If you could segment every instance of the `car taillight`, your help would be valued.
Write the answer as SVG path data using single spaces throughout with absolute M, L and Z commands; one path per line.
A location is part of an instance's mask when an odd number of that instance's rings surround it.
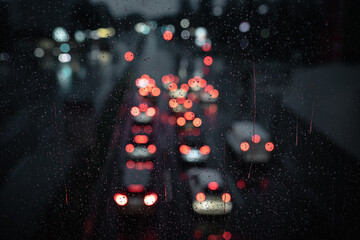
M 261 139 L 262 138 L 258 135 L 256 134 L 252 136 L 252 141 L 255 143 L 259 143 Z
M 273 151 L 274 149 L 274 144 L 271 142 L 267 142 L 265 145 L 265 149 L 269 152 Z
M 127 188 L 128 191 L 134 193 L 143 192 L 144 190 L 144 186 L 141 184 L 130 184 Z
M 196 196 L 196 200 L 199 202 L 201 202 L 205 201 L 206 197 L 204 193 L 200 192 L 202 193 L 198 193 Z
M 185 154 L 189 154 L 191 152 L 191 148 L 189 146 L 185 145 L 181 145 L 179 149 L 180 151 L 180 153 Z
M 132 111 L 130 111 L 132 116 L 136 116 L 140 115 L 140 109 L 139 108 L 135 106 L 136 107 L 132 107 L 131 110 Z
M 155 115 L 156 111 L 154 107 L 151 107 L 146 110 L 146 115 L 149 117 L 153 117 Z
M 137 135 L 134 137 L 134 141 L 138 144 L 144 144 L 148 142 L 148 137 L 145 135 Z
M 230 202 L 231 198 L 231 195 L 229 193 L 225 193 L 223 194 L 222 195 L 222 201 L 226 203 L 229 202 Z
M 184 126 L 186 123 L 186 122 L 185 118 L 181 117 L 180 116 L 177 120 L 177 124 L 180 126 Z
M 243 151 L 248 151 L 250 147 L 249 145 L 250 144 L 246 142 L 242 142 L 240 145 L 240 149 Z
M 125 150 L 126 148 L 126 152 L 131 153 L 134 151 L 134 145 L 132 144 L 128 144 L 127 146 L 126 144 Z
M 203 155 L 208 155 L 210 152 L 210 147 L 206 145 L 202 146 L 200 149 L 200 153 Z
M 219 184 L 216 182 L 210 182 L 209 181 L 208 186 L 209 189 L 214 191 L 218 189 L 219 188 Z
M 128 200 L 127 196 L 126 195 L 117 193 L 117 194 L 114 195 L 114 199 L 117 204 L 121 206 L 125 206 L 127 204 Z
M 193 121 L 193 125 L 196 127 L 200 127 L 202 123 L 202 120 L 199 118 L 195 118 Z
M 144 200 L 144 204 L 148 206 L 151 206 L 155 204 L 158 198 L 157 194 L 155 193 L 152 193 L 145 195 Z
M 156 146 L 152 144 L 147 147 L 149 153 L 154 154 L 156 151 Z

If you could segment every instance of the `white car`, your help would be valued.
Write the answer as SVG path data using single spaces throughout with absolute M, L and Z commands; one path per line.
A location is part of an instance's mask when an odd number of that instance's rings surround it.
M 214 169 L 206 168 L 192 168 L 186 172 L 189 180 L 190 189 L 190 193 L 192 198 L 192 207 L 194 211 L 199 214 L 206 215 L 221 215 L 229 213 L 232 209 L 233 205 L 231 201 L 231 196 L 229 192 L 225 192 L 224 185 L 225 187 L 224 181 L 220 173 Z
M 271 153 L 274 149 L 274 145 L 271 141 L 270 134 L 263 126 L 259 124 L 255 124 L 255 135 L 254 132 L 254 123 L 251 121 L 243 121 L 239 122 L 235 122 L 232 126 L 231 130 L 227 133 L 226 138 L 227 143 L 244 162 L 251 163 L 265 163 L 269 161 L 271 156 Z

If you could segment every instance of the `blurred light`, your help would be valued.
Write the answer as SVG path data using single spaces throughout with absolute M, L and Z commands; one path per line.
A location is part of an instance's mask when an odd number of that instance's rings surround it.
M 206 197 L 204 193 L 198 193 L 196 196 L 196 200 L 199 202 L 201 202 L 205 201 Z
M 63 53 L 58 56 L 58 60 L 63 63 L 66 63 L 71 61 L 71 57 L 70 55 L 66 53 Z
M 208 155 L 209 154 L 211 150 L 209 146 L 205 145 L 200 148 L 200 153 L 203 155 Z
M 177 120 L 177 124 L 180 126 L 184 126 L 186 123 L 186 122 L 185 118 L 181 117 L 180 116 Z
M 205 52 L 209 52 L 211 49 L 211 44 L 206 42 L 202 45 L 202 50 Z
M 62 43 L 60 46 L 60 51 L 64 53 L 68 53 L 70 50 L 70 45 L 66 43 Z
M 231 233 L 227 231 L 225 231 L 222 236 L 223 236 L 224 240 L 230 240 L 232 237 Z
M 141 184 L 130 184 L 127 188 L 128 191 L 133 193 L 137 193 L 145 191 L 144 190 L 144 186 Z
M 195 114 L 192 112 L 185 112 L 184 114 L 184 118 L 189 121 L 193 120 L 195 118 Z
M 75 40 L 80 43 L 84 41 L 86 37 L 85 33 L 82 31 L 79 30 L 75 32 L 74 35 Z
M 189 39 L 190 37 L 190 32 L 187 30 L 183 30 L 181 33 L 181 37 L 185 40 Z
M 143 162 L 136 162 L 135 164 L 135 168 L 138 170 L 143 170 L 144 168 Z
M 238 180 L 236 185 L 238 185 L 236 186 L 240 189 L 244 189 L 246 185 L 244 180 Z
M 53 30 L 52 35 L 53 39 L 57 42 L 62 43 L 60 42 L 65 42 L 69 41 L 70 37 L 68 33 L 64 28 L 60 27 L 57 27 Z
M 171 99 L 169 102 L 169 106 L 172 108 L 176 108 L 178 105 L 178 103 L 176 99 Z
M 186 100 L 183 105 L 184 105 L 185 108 L 190 109 L 193 105 L 192 101 L 190 100 Z
M 223 194 L 222 195 L 222 201 L 226 203 L 229 202 L 230 202 L 231 198 L 231 195 L 229 193 L 225 193 Z
M 180 89 L 184 92 L 188 92 L 189 88 L 188 84 L 185 83 L 181 85 Z
M 125 148 L 126 152 L 131 153 L 134 151 L 134 145 L 132 144 L 128 144 L 128 146 L 127 144 Z
M 155 153 L 157 148 L 156 147 L 156 146 L 152 144 L 147 147 L 149 153 L 154 154 Z
M 148 133 L 146 134 L 151 134 L 153 131 L 152 127 L 149 125 L 148 125 L 144 127 L 144 132 Z
M 267 142 L 265 145 L 265 147 L 266 151 L 270 152 L 274 150 L 274 144 L 271 142 Z
M 242 22 L 241 22 L 239 26 L 240 33 L 241 32 L 243 32 L 244 33 L 249 31 L 250 29 L 250 23 L 246 21 Z
M 113 37 L 115 34 L 115 29 L 111 27 L 107 28 L 101 28 L 97 29 L 97 33 L 98 37 L 102 38 L 106 38 Z
M 188 28 L 190 24 L 190 21 L 187 19 L 182 19 L 180 22 L 181 27 L 184 28 Z
M 168 119 L 168 123 L 171 125 L 175 125 L 176 123 L 176 117 L 174 116 L 170 116 Z
M 156 193 L 152 193 L 147 195 L 144 197 L 144 204 L 148 206 L 151 206 L 155 204 L 158 198 L 157 194 Z
M 189 154 L 191 151 L 191 147 L 190 147 L 186 145 L 181 145 L 179 148 L 180 153 L 185 154 Z
M 242 142 L 240 145 L 240 149 L 243 151 L 248 151 L 250 146 L 249 147 L 249 143 L 246 142 Z
M 58 82 L 62 90 L 66 91 L 70 90 L 72 83 L 72 70 L 70 66 L 66 64 L 65 64 L 60 67 L 60 70 L 58 70 L 56 75 L 57 77 Z
M 207 30 L 203 27 L 200 27 L 196 28 L 194 33 L 196 38 L 200 38 L 205 40 L 205 39 L 207 35 Z
M 136 116 L 140 115 L 140 109 L 139 108 L 135 106 L 136 107 L 132 107 L 131 110 L 131 114 L 132 116 Z
M 45 55 L 45 51 L 41 48 L 36 48 L 34 51 L 34 55 L 39 58 L 41 58 Z
M 131 160 L 126 162 L 126 167 L 129 169 L 131 169 L 135 167 L 135 165 L 134 161 Z
M 125 60 L 129 62 L 133 61 L 134 57 L 134 54 L 133 53 L 129 51 L 130 52 L 126 52 L 124 55 Z
M 177 90 L 177 84 L 173 83 L 171 83 L 171 85 L 170 83 L 168 87 L 170 91 L 174 91 Z
M 258 12 L 260 15 L 264 15 L 268 13 L 269 9 L 268 5 L 264 4 L 260 5 L 258 8 Z
M 243 49 L 248 47 L 249 45 L 249 40 L 245 38 L 241 40 L 240 43 L 241 48 L 243 48 Z
M 166 26 L 165 27 L 165 31 L 170 31 L 171 33 L 175 33 L 175 26 L 171 24 L 170 24 Z
M 208 184 L 208 188 L 213 191 L 217 190 L 219 188 L 219 184 L 216 182 L 209 182 Z
M 140 105 L 139 103 L 139 108 L 141 112 L 145 112 L 148 108 L 148 105 L 145 103 L 141 103 Z
M 163 33 L 163 37 L 166 41 L 170 41 L 173 37 L 173 33 L 170 31 L 166 31 Z
M 146 144 L 148 141 L 148 137 L 145 135 L 137 135 L 134 137 L 134 141 L 138 144 Z
M 212 9 L 214 17 L 215 16 L 221 16 L 223 12 L 223 9 L 221 7 L 217 6 Z
M 205 92 L 210 94 L 210 92 L 214 89 L 212 85 L 208 84 L 210 85 L 207 85 L 204 89 Z
M 263 29 L 260 34 L 262 38 L 268 38 L 270 34 L 270 30 L 267 28 L 265 29 Z
M 154 87 L 151 92 L 154 97 L 156 97 L 160 95 L 161 93 L 161 92 L 160 88 Z
M 252 136 L 252 141 L 255 143 L 259 143 L 261 139 L 259 135 L 256 134 Z
M 156 111 L 154 107 L 151 107 L 146 110 L 146 115 L 149 117 L 153 117 L 156 113 Z
M 154 30 L 157 28 L 157 24 L 156 21 L 150 21 L 148 23 L 147 21 L 147 25 L 151 28 L 149 29 Z
M 141 129 L 140 126 L 136 125 L 132 126 L 132 132 L 135 134 L 139 133 Z
M 154 163 L 150 161 L 147 161 L 145 164 L 145 168 L 149 170 L 153 169 L 154 165 Z
M 213 60 L 211 56 L 206 56 L 203 61 L 205 65 L 209 66 L 212 65 L 213 61 Z
M 195 118 L 193 121 L 193 125 L 196 127 L 200 127 L 202 123 L 202 120 L 199 118 Z
M 117 204 L 121 206 L 123 206 L 127 204 L 128 200 L 127 196 L 126 195 L 117 193 L 117 194 L 114 195 L 114 199 Z

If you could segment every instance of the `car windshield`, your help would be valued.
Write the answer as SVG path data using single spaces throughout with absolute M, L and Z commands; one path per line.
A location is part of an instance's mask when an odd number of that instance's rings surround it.
M 359 2 L 349 0 L 205 0 L 0 0 L 0 77 L 1 81 L 0 192 L 1 239 L 117 239 L 121 240 L 190 239 L 358 239 L 360 231 L 360 163 L 360 113 L 360 25 Z

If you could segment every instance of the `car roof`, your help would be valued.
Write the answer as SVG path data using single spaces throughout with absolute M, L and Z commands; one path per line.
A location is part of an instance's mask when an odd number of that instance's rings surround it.
M 210 182 L 214 181 L 218 183 L 221 188 L 224 184 L 224 181 L 220 172 L 214 169 L 208 168 L 194 168 L 187 171 L 187 173 L 188 177 L 191 178 L 196 177 L 198 181 L 197 185 L 203 188 L 207 186 L 209 182 Z
M 151 184 L 150 183 L 151 174 L 149 170 L 145 170 L 129 169 L 125 169 L 123 173 L 122 179 L 122 183 L 125 188 L 131 184 L 140 184 L 144 186 L 145 187 Z
M 254 122 L 252 121 L 238 121 L 240 122 L 235 122 L 232 126 L 232 132 L 236 138 L 241 139 L 247 138 L 251 138 L 253 134 L 254 128 Z M 260 136 L 261 138 L 266 139 L 270 139 L 270 135 L 269 133 L 261 124 L 255 123 L 255 134 L 261 135 Z

